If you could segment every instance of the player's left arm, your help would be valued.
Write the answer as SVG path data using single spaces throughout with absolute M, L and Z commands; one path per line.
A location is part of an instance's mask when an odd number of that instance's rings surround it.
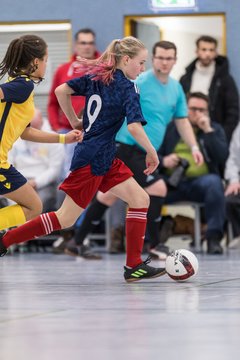
M 64 135 L 65 134 L 60 134 L 47 132 L 30 127 L 27 127 L 24 131 L 21 136 L 22 139 L 34 142 L 45 143 L 67 143 L 81 142 L 83 138 L 83 134 L 82 131 L 76 129 L 71 131 Z
M 180 135 L 183 140 L 190 148 L 192 152 L 192 155 L 196 164 L 201 165 L 202 165 L 204 161 L 202 153 L 200 152 L 192 126 L 189 121 L 188 118 L 183 118 L 179 119 L 175 119 L 175 123 L 178 131 Z

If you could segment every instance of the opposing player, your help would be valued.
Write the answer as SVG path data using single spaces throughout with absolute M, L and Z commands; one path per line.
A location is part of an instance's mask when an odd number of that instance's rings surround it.
M 155 268 L 148 265 L 149 260 L 142 262 L 141 255 L 143 246 L 149 197 L 133 178 L 131 170 L 120 160 L 115 158 L 115 136 L 126 116 L 129 131 L 146 151 L 146 165 L 145 174 L 150 175 L 157 167 L 159 163 L 157 154 L 141 125 L 146 123 L 143 117 L 139 101 L 139 95 L 135 85 L 129 79 L 135 79 L 144 69 L 147 56 L 147 51 L 143 43 L 133 37 L 127 37 L 120 40 L 114 40 L 98 60 L 81 60 L 81 70 L 86 74 L 79 78 L 71 80 L 56 89 L 56 94 L 61 107 L 74 129 L 82 125 L 84 129 L 84 140 L 76 146 L 71 165 L 71 172 L 60 187 L 67 195 L 59 211 L 44 214 L 16 229 L 12 230 L 1 236 L 0 251 L 3 257 L 11 244 L 21 242 L 73 225 L 83 210 L 89 203 L 98 189 L 104 192 L 109 191 L 129 204 L 129 208 L 126 219 L 127 255 L 124 277 L 127 282 L 160 276 L 165 273 L 165 268 Z M 71 95 L 81 95 L 86 96 L 86 105 L 81 124 L 71 104 Z
M 21 136 L 22 139 L 38 142 L 54 143 L 61 142 L 71 143 L 82 139 L 82 133 L 75 129 L 66 135 L 67 136 L 44 132 L 30 127 L 29 124 L 34 114 L 34 110 L 33 93 L 34 83 L 38 83 L 42 80 L 45 73 L 48 55 L 47 45 L 43 39 L 37 36 L 31 35 L 26 35 L 12 41 L 9 46 L 3 60 L 0 64 L 0 79 L 6 74 L 10 75 L 7 82 L 0 85 L 0 188 L 0 195 L 16 202 L 18 204 L 0 209 L 0 230 L 19 225 L 41 213 L 42 209 L 42 202 L 33 188 L 27 181 L 8 161 L 8 153 L 15 141 Z

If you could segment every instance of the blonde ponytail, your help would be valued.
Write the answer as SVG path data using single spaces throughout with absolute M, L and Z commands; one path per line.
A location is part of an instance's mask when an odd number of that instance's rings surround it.
M 82 58 L 78 59 L 79 63 L 79 71 L 84 74 L 91 75 L 93 80 L 99 80 L 108 85 L 113 79 L 113 75 L 120 61 L 123 56 L 127 55 L 131 58 L 137 55 L 140 50 L 145 48 L 144 44 L 139 40 L 134 37 L 130 36 L 122 39 L 116 39 L 112 41 L 102 55 L 98 59 L 94 60 L 88 60 Z

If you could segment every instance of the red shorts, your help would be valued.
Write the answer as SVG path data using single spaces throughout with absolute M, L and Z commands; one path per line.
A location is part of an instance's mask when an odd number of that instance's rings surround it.
M 92 174 L 90 165 L 80 168 L 71 172 L 67 178 L 62 183 L 59 188 L 72 198 L 76 204 L 82 208 L 86 208 L 98 190 L 99 190 L 105 193 L 113 187 L 133 176 L 133 174 L 129 168 L 119 159 L 115 159 L 112 164 L 111 168 L 109 170 L 105 175 L 101 176 L 97 176 Z

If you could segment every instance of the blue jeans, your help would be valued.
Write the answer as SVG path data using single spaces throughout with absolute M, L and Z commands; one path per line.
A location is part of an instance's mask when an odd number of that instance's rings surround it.
M 225 203 L 224 190 L 221 178 L 217 175 L 213 174 L 208 174 L 198 177 L 189 179 L 185 179 L 181 181 L 176 190 L 169 190 L 169 191 L 166 197 L 166 203 L 172 203 L 180 201 L 186 201 L 199 202 L 204 203 L 204 207 L 205 215 L 207 226 L 206 238 L 209 239 L 213 237 L 217 237 L 222 238 L 224 231 L 224 226 L 226 218 L 226 208 Z

